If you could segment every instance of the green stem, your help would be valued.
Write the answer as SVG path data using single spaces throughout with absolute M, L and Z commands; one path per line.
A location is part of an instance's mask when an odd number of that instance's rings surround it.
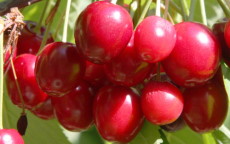
M 195 7 L 197 2 L 197 0 L 192 0 L 190 6 L 189 12 L 189 16 L 188 20 L 191 21 L 193 21 L 195 11 Z
M 205 6 L 205 1 L 204 0 L 200 0 L 200 6 L 202 18 L 202 23 L 205 25 L 207 25 L 207 20 Z
M 169 0 L 165 0 L 165 9 L 163 17 L 165 19 L 167 19 L 168 12 L 169 4 Z
M 217 0 L 217 1 L 221 7 L 227 18 L 230 18 L 230 11 L 228 5 L 229 4 L 226 4 L 224 0 Z
M 187 10 L 186 2 L 184 0 L 180 0 L 181 8 L 182 14 L 182 18 L 183 16 L 184 21 L 187 21 L 188 17 L 186 10 L 187 12 L 186 8 Z
M 147 1 L 144 6 L 143 10 L 137 22 L 135 29 L 136 29 L 136 28 L 144 18 L 147 13 L 150 6 L 152 2 L 152 0 L 147 0 Z
M 170 1 L 170 7 L 182 15 L 182 10 L 174 1 L 170 0 L 169 3 Z
M 34 31 L 38 33 L 39 35 L 41 33 L 40 28 L 41 30 L 42 23 L 46 13 L 47 13 L 47 11 L 49 4 L 50 0 L 46 0 L 45 6 L 44 7 L 39 21 L 37 25 L 34 29 Z
M 69 18 L 70 8 L 71 4 L 71 0 L 68 0 L 67 3 L 65 16 L 64 25 L 63 33 L 62 42 L 67 42 L 67 36 L 68 28 L 68 24 L 69 20 L 68 22 Z
M 156 0 L 156 10 L 155 15 L 161 17 L 161 0 Z
M 230 1 L 229 0 L 225 0 L 226 3 L 229 9 L 230 9 Z
M 4 50 L 3 45 L 3 33 L 4 32 L 0 33 L 0 129 L 3 129 L 3 91 L 4 87 L 3 89 L 4 85 L 3 81 L 4 75 L 4 62 L 3 62 L 4 60 L 3 55 L 4 57 L 3 52 Z M 4 28 L 4 22 L 1 18 L 0 20 L 0 30 L 1 32 Z

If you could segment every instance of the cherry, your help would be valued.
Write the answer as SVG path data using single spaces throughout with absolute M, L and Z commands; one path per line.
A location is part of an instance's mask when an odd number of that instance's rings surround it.
M 161 128 L 168 132 L 174 132 L 180 130 L 185 127 L 186 124 L 185 123 L 183 118 L 182 117 L 181 115 L 177 120 L 169 124 L 163 125 L 162 124 Z
M 5 47 L 5 51 L 7 48 L 7 50 L 4 56 L 4 71 L 6 72 L 10 66 L 10 58 L 14 59 L 16 57 L 17 49 L 17 48 L 12 49 L 14 48 L 11 46 L 7 47 Z
M 181 115 L 183 108 L 184 103 L 183 101 L 183 97 L 181 93 L 177 87 L 168 82 L 162 82 L 150 81 L 150 82 L 146 84 L 143 90 L 142 89 L 141 102 L 142 110 L 147 120 L 154 124 L 159 125 L 163 125 L 168 124 L 173 122 Z
M 42 91 L 39 87 L 36 81 L 34 70 L 36 58 L 38 58 L 34 55 L 30 54 L 24 54 L 15 58 L 13 61 L 17 77 L 17 79 L 22 96 L 25 104 L 25 108 L 31 109 L 40 103 L 46 100 L 47 98 L 47 94 Z M 11 99 L 14 104 L 20 106 L 18 107 L 22 107 L 22 102 L 20 98 L 20 94 L 18 91 L 16 82 L 13 73 L 12 67 L 11 66 L 6 76 L 6 82 L 8 93 Z
M 52 105 L 53 103 L 54 110 L 56 117 L 62 126 L 67 129 L 71 131 L 80 131 L 85 130 L 90 127 L 93 121 L 93 106 L 94 94 L 90 86 L 87 82 L 83 81 L 78 81 L 76 88 L 69 93 L 61 97 L 52 97 Z
M 85 80 L 90 83 L 93 87 L 99 88 L 105 85 L 107 85 L 111 83 L 106 76 L 104 69 L 104 65 L 95 64 L 89 61 L 86 61 L 86 68 L 85 72 L 84 79 Z
M 24 141 L 22 137 L 18 132 L 17 130 L 13 129 L 0 129 L 0 143 L 3 144 L 24 144 Z
M 54 118 L 54 113 L 53 106 L 51 102 L 51 98 L 49 96 L 46 100 L 37 107 L 31 110 L 32 113 L 38 117 L 45 120 L 49 120 Z
M 125 143 L 128 142 L 134 138 L 138 132 L 141 126 L 143 119 L 143 115 L 141 109 L 139 98 L 131 89 L 121 86 L 106 86 L 102 88 L 101 88 L 97 94 L 96 98 L 94 102 L 94 116 L 95 124 L 99 132 L 103 138 L 109 141 L 116 141 Z
M 125 48 L 129 41 L 131 37 L 133 30 L 133 26 L 132 19 L 128 12 L 122 7 L 105 1 L 98 1 L 93 3 L 92 3 L 81 13 L 76 22 L 75 29 L 75 40 L 79 50 L 88 60 L 94 63 L 104 63 L 108 62 L 113 58 L 119 55 L 124 48 Z
M 21 32 L 21 34 L 18 39 L 17 48 L 17 55 L 22 55 L 20 54 L 28 53 L 36 55 L 39 49 L 42 42 L 42 40 L 44 36 L 46 29 L 45 27 L 41 27 L 38 33 L 35 30 L 36 25 L 37 27 L 37 23 L 32 21 L 25 21 L 25 25 L 26 24 L 24 28 Z M 51 35 L 50 34 L 47 40 L 47 43 L 50 43 L 54 41 Z
M 219 46 L 219 42 L 213 33 L 205 26 L 201 24 L 193 22 L 182 22 L 175 25 L 175 27 L 177 34 L 177 38 L 175 46 L 171 54 L 162 62 L 164 70 L 169 76 L 172 80 L 172 81 L 181 86 L 190 87 L 204 84 L 206 82 L 213 77 L 219 65 L 221 50 Z
M 183 117 L 189 127 L 193 130 L 200 133 L 208 132 L 217 128 L 221 126 L 225 119 L 227 114 L 228 106 L 228 97 L 226 92 L 224 88 L 219 82 L 213 81 L 209 81 L 209 82 L 202 86 L 195 88 L 189 88 L 185 90 L 183 94 L 185 99 L 183 114 Z
M 219 40 L 222 51 L 223 60 L 224 60 L 226 64 L 230 67 L 230 49 L 227 44 L 225 40 L 224 34 L 225 26 L 227 22 L 225 21 L 217 23 L 216 22 L 213 26 L 213 32 L 216 36 L 218 39 Z
M 174 47 L 176 40 L 176 32 L 174 27 L 171 23 L 164 19 L 157 16 L 150 16 L 146 18 L 145 18 L 138 26 L 135 32 L 134 41 L 135 48 L 138 50 L 139 54 L 144 61 L 152 63 L 158 62 L 164 59 L 170 54 Z
M 76 46 L 70 43 L 59 42 L 55 42 L 45 46 L 42 52 L 38 55 L 35 67 L 36 80 L 43 91 L 52 96 L 60 96 L 65 94 L 69 92 L 74 89 L 77 85 L 79 79 L 83 78 L 85 71 L 85 65 L 84 61 L 78 53 L 77 50 Z
M 109 63 L 105 64 L 105 72 L 108 78 L 114 83 L 120 85 L 129 86 L 133 86 L 143 81 L 148 75 L 152 69 L 154 65 L 152 64 L 150 64 L 141 60 L 134 48 L 134 38 L 133 36 L 127 46 L 119 56 L 113 59 Z
M 230 47 L 230 39 L 229 41 L 230 35 L 230 21 L 228 21 L 225 25 L 224 33 L 224 37 L 228 47 Z

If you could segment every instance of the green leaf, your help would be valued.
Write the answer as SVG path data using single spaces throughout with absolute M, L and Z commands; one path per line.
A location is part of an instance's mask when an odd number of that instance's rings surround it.
M 230 137 L 229 133 L 225 134 L 223 131 L 219 130 L 214 130 L 216 131 L 213 131 L 212 135 L 214 136 L 217 143 L 218 144 L 229 144 L 230 142 Z

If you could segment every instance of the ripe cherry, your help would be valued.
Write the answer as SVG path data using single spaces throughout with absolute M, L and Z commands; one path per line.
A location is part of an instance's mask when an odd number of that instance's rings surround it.
M 228 97 L 225 90 L 223 86 L 221 86 L 221 84 L 215 81 L 211 81 L 206 84 L 200 87 L 194 88 L 189 88 L 185 90 L 183 94 L 185 99 L 185 103 L 183 113 L 183 117 L 189 127 L 193 130 L 200 133 L 207 132 L 208 132 L 217 128 L 221 126 L 225 119 L 227 114 L 228 106 Z
M 171 54 L 162 62 L 164 70 L 169 76 L 172 80 L 172 81 L 181 86 L 190 87 L 204 84 L 206 82 L 213 77 L 219 65 L 221 51 L 218 40 L 212 32 L 205 26 L 201 24 L 193 22 L 182 22 L 175 25 L 175 27 L 177 34 L 177 38 L 175 46 Z
M 141 126 L 143 119 L 143 115 L 141 109 L 139 98 L 131 89 L 125 87 L 119 86 L 106 86 L 102 88 L 101 88 L 97 94 L 94 104 L 94 112 L 95 124 L 99 132 L 103 138 L 109 141 L 116 141 L 125 143 L 128 142 L 134 138 L 138 132 Z
M 38 117 L 45 120 L 49 120 L 54 118 L 54 111 L 53 106 L 51 102 L 51 98 L 49 97 L 45 100 L 47 101 L 42 102 L 39 106 L 34 108 L 34 109 L 31 110 L 32 113 Z
M 228 21 L 225 25 L 224 33 L 224 37 L 226 42 L 229 48 L 230 46 L 230 21 Z
M 174 47 L 176 40 L 176 32 L 174 27 L 171 23 L 164 19 L 157 16 L 150 16 L 146 18 L 138 25 L 138 26 L 135 32 L 134 41 L 135 48 L 137 49 L 139 54 L 144 61 L 152 63 L 158 62 L 164 59 L 170 54 Z
M 77 85 L 79 79 L 83 78 L 85 70 L 85 65 L 84 61 L 81 57 L 77 51 L 77 50 L 76 46 L 70 43 L 59 42 L 55 42 L 45 46 L 43 50 L 38 56 L 36 63 L 35 69 L 36 79 L 39 85 L 43 91 L 52 96 L 60 96 L 65 94 L 69 92 L 74 89 Z
M 90 86 L 87 82 L 83 81 L 78 81 L 76 88 L 69 93 L 61 97 L 52 97 L 52 102 L 54 109 L 56 117 L 62 126 L 67 129 L 71 131 L 80 131 L 85 130 L 90 127 L 93 121 L 93 106 L 94 94 L 91 87 Z
M 24 141 L 22 137 L 18 132 L 17 130 L 13 129 L 0 129 L 0 143 L 3 144 L 24 144 Z
M 159 125 L 163 125 L 168 124 L 173 122 L 181 115 L 183 108 L 184 103 L 182 94 L 181 93 L 177 87 L 168 82 L 157 82 L 151 81 L 145 85 L 143 91 L 142 89 L 141 102 L 142 110 L 147 120 L 154 124 Z
M 124 49 L 120 55 L 109 62 L 110 63 L 105 64 L 105 72 L 108 78 L 114 83 L 120 85 L 129 86 L 133 86 L 143 81 L 148 75 L 153 68 L 154 65 L 146 62 L 142 61 L 138 55 L 138 54 L 134 48 L 134 38 L 133 36 L 125 49 Z
M 40 103 L 46 100 L 47 98 L 47 94 L 42 91 L 39 87 L 36 81 L 34 70 L 36 58 L 38 58 L 34 55 L 30 54 L 24 54 L 17 57 L 13 61 L 17 77 L 17 79 L 22 96 L 25 104 L 25 108 L 31 109 Z M 17 85 L 14 77 L 12 67 L 11 67 L 8 72 L 6 76 L 8 95 L 9 95 L 11 99 L 14 104 L 20 106 L 18 107 L 22 107 L 22 102 L 20 98 L 20 94 L 18 91 Z
M 133 30 L 133 26 L 132 19 L 128 12 L 122 7 L 105 1 L 98 1 L 89 5 L 80 15 L 76 23 L 75 28 L 75 40 L 81 53 L 90 61 L 94 63 L 104 63 L 108 62 L 113 58 L 119 55 L 124 48 L 125 48 L 129 41 L 131 37 Z
M 42 40 L 44 36 L 46 28 L 45 27 L 41 27 L 38 33 L 37 31 L 36 33 L 35 29 L 36 25 L 37 27 L 37 23 L 30 21 L 25 21 L 25 26 L 21 32 L 21 34 L 18 39 L 17 48 L 17 55 L 22 55 L 20 54 L 28 53 L 36 55 L 39 49 L 42 42 Z M 50 43 L 54 41 L 51 35 L 50 34 L 47 40 L 47 43 Z
M 213 26 L 213 32 L 216 36 L 218 39 L 219 40 L 222 51 L 223 60 L 224 60 L 226 64 L 230 67 L 230 49 L 227 44 L 225 40 L 224 34 L 225 26 L 227 22 L 225 21 L 217 23 L 216 22 Z

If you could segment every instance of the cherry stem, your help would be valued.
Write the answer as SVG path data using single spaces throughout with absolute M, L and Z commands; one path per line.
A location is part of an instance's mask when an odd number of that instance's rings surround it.
M 64 18 L 65 14 L 65 12 L 62 12 L 62 14 L 58 21 L 55 33 L 53 34 L 53 38 L 56 39 L 57 39 L 58 36 L 57 36 L 59 32 L 59 30 L 60 30 L 63 23 Z
M 169 1 L 170 3 L 170 7 L 180 14 L 182 15 L 182 10 L 176 3 L 171 0 Z
M 207 25 L 207 19 L 206 15 L 205 2 L 204 0 L 200 0 L 200 6 L 202 18 L 202 23 L 205 25 Z
M 45 15 L 47 12 L 47 11 L 49 4 L 50 0 L 46 0 L 46 2 L 41 15 L 40 18 L 40 19 L 37 25 L 34 30 L 36 32 L 39 34 L 41 33 L 40 28 L 41 30 L 42 23 L 44 19 Z
M 229 9 L 230 9 L 230 1 L 229 0 L 225 0 L 226 3 Z
M 161 17 L 161 0 L 156 0 L 156 10 L 155 15 Z
M 4 81 L 3 83 L 4 75 L 4 59 L 3 56 L 4 58 L 3 50 L 4 52 L 3 39 L 3 33 L 0 33 L 0 129 L 3 129 L 3 97 Z M 4 22 L 1 18 L 0 20 L 0 30 L 1 32 L 4 28 Z
M 188 20 L 191 21 L 193 21 L 195 11 L 195 7 L 197 2 L 197 0 L 192 0 L 190 5 L 189 14 Z
M 11 66 L 13 73 L 15 81 L 16 86 L 19 94 L 20 100 L 22 104 L 22 115 L 26 114 L 25 113 L 25 105 L 21 90 L 18 82 L 17 76 L 13 62 L 13 61 L 12 57 L 10 60 Z
M 152 0 L 147 0 L 147 1 L 144 6 L 143 10 L 139 18 L 135 27 L 136 30 L 136 28 L 141 22 L 141 20 L 142 22 L 145 17 L 152 2 Z
M 187 6 L 185 1 L 184 0 L 180 0 L 181 7 L 182 15 L 184 21 L 187 21 L 188 17 L 187 10 Z
M 226 5 L 227 1 L 225 4 L 225 1 L 223 0 L 217 0 L 217 1 L 221 7 L 227 18 L 230 18 L 230 11 L 229 9 L 230 5 L 229 7 L 227 3 Z
M 161 81 L 161 73 L 160 75 L 161 71 L 161 63 L 159 61 L 157 64 L 157 75 L 156 79 L 157 81 Z
M 71 2 L 71 0 L 68 0 L 67 3 L 65 16 L 64 25 L 63 33 L 62 42 L 67 42 L 67 38 L 68 28 L 69 17 Z
M 165 9 L 163 17 L 165 19 L 167 19 L 168 12 L 169 4 L 169 0 L 165 0 Z

